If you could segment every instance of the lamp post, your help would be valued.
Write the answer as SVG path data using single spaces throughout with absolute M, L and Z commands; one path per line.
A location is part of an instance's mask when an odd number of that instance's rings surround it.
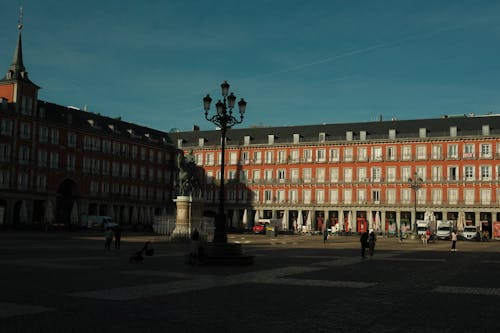
M 414 219 L 413 223 L 414 227 L 414 232 L 417 233 L 417 225 L 416 220 L 417 208 L 416 210 L 417 202 L 417 193 L 420 188 L 421 188 L 423 182 L 423 178 L 419 177 L 417 172 L 414 173 L 414 178 L 408 178 L 409 185 L 412 190 L 413 188 L 414 194 Z
M 216 113 L 210 117 L 208 113 L 212 99 L 208 94 L 203 98 L 203 102 L 206 120 L 211 122 L 220 128 L 221 132 L 221 165 L 220 170 L 221 174 L 220 179 L 218 211 L 215 220 L 215 229 L 213 241 L 215 243 L 227 243 L 226 223 L 226 219 L 224 207 L 225 198 L 224 185 L 225 151 L 226 132 L 233 126 L 242 122 L 246 108 L 246 102 L 242 99 L 238 102 L 239 114 L 239 119 L 233 115 L 233 110 L 235 106 L 236 97 L 232 92 L 228 95 L 230 85 L 225 81 L 221 84 L 222 96 L 222 102 L 220 99 L 216 104 Z

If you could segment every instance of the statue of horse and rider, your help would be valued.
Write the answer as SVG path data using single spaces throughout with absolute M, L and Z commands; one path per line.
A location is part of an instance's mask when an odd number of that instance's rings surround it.
M 184 196 L 192 195 L 195 190 L 199 190 L 199 181 L 197 177 L 197 168 L 194 157 L 192 151 L 186 156 L 181 152 L 178 153 L 176 157 L 176 166 L 178 170 L 178 175 L 176 183 L 179 195 Z

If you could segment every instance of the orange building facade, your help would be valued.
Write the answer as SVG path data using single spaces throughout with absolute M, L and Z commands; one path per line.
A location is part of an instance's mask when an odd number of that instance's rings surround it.
M 231 129 L 228 133 L 225 167 L 227 214 L 231 219 L 228 223 L 250 226 L 259 218 L 282 218 L 284 229 L 316 231 L 336 225 L 342 231 L 361 232 L 371 228 L 390 234 L 396 234 L 399 230 L 410 231 L 414 229 L 416 220 L 433 219 L 451 221 L 460 227 L 459 217 L 463 215 L 462 225 L 473 225 L 491 234 L 494 222 L 500 220 L 500 194 L 498 186 L 500 175 L 500 115 L 481 116 L 463 115 L 433 119 L 399 121 L 395 120 L 361 123 L 239 129 Z M 193 131 L 170 134 L 172 138 L 185 153 L 192 152 L 205 174 L 205 187 L 201 198 L 208 203 L 217 204 L 217 184 L 220 177 L 220 131 Z

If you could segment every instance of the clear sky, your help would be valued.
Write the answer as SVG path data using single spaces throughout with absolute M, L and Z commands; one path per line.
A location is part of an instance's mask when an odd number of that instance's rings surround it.
M 3 76 L 11 62 L 17 36 L 18 7 L 22 3 L 24 10 L 23 46 L 25 65 L 32 80 L 41 87 L 40 99 L 67 106 L 87 107 L 89 111 L 166 131 L 175 128 L 190 131 L 195 123 L 203 129 L 212 129 L 213 125 L 205 120 L 202 110 L 202 98 L 209 92 L 215 100 L 220 97 L 220 82 L 228 80 L 234 93 L 248 101 L 246 119 L 240 127 L 263 125 L 271 126 L 373 121 L 381 116 L 385 119 L 437 118 L 445 114 L 500 113 L 500 1 L 370 0 L 361 1 L 267 0 L 238 1 L 182 0 L 87 0 L 83 1 L 31 0 L 0 0 L 0 72 Z

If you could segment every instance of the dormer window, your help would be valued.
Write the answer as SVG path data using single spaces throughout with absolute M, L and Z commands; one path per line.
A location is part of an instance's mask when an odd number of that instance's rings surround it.
M 322 133 L 319 133 L 319 137 L 318 138 L 319 142 L 325 142 L 326 138 L 326 134 L 324 132 L 320 132 Z
M 268 135 L 268 144 L 270 144 L 270 145 L 274 144 L 275 139 L 275 135 L 271 134 L 272 135 Z
M 199 138 L 198 141 L 198 145 L 199 147 L 203 147 L 205 142 L 205 138 Z
M 246 146 L 250 145 L 251 137 L 249 135 L 245 135 L 244 138 L 244 145 Z
M 482 135 L 486 136 L 489 135 L 490 135 L 490 126 L 488 125 L 483 125 L 482 128 Z
M 425 138 L 427 135 L 426 136 L 427 132 L 426 128 L 420 128 L 419 131 L 419 137 L 421 138 Z
M 389 139 L 395 139 L 396 137 L 396 129 L 389 129 Z
M 177 146 L 178 148 L 182 148 L 183 140 L 184 139 L 178 139 L 177 142 Z
M 450 137 L 456 137 L 457 135 L 457 126 L 450 126 Z
M 89 119 L 87 120 L 88 124 L 92 127 L 95 127 L 96 125 L 94 120 L 93 119 Z
M 299 143 L 300 141 L 300 134 L 293 134 L 293 143 Z
M 346 140 L 348 141 L 352 141 L 353 139 L 353 131 L 347 131 L 346 134 Z
M 358 138 L 362 141 L 365 141 L 366 139 L 366 131 L 360 131 L 360 138 Z
M 114 125 L 110 124 L 109 123 L 108 127 L 110 130 L 114 132 L 115 130 L 115 129 Z

